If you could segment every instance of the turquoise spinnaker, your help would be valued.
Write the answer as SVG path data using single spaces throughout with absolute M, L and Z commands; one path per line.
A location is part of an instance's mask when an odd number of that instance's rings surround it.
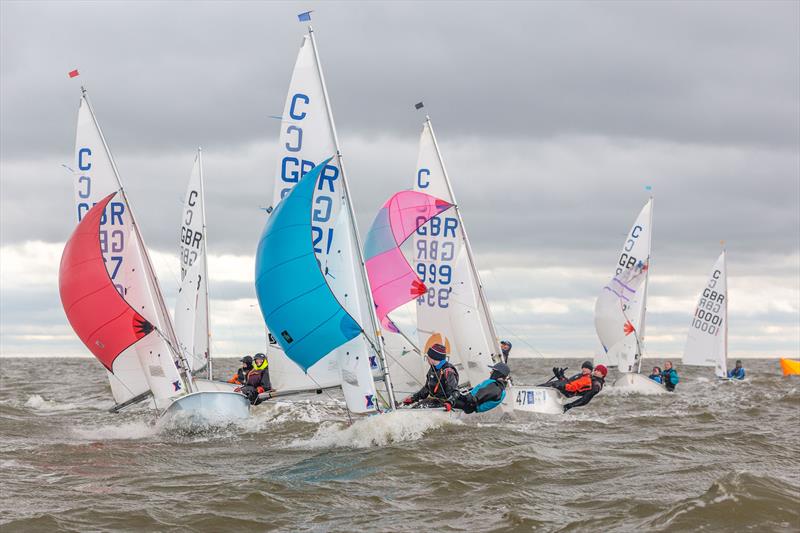
M 331 351 L 359 335 L 363 330 L 338 301 L 328 285 L 314 253 L 311 218 L 314 192 L 321 171 L 330 160 L 328 159 L 308 172 L 279 204 L 268 220 L 262 233 L 256 255 L 255 284 L 258 301 L 265 323 L 288 357 L 306 371 Z

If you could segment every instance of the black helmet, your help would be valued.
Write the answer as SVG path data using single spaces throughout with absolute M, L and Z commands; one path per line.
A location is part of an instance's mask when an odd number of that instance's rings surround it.
M 592 362 L 588 360 L 587 360 L 583 362 L 581 366 L 582 369 L 585 368 L 589 369 L 590 371 L 594 369 L 594 366 Z
M 249 355 L 242 357 L 240 360 L 240 362 L 244 363 L 249 366 L 252 366 L 253 360 L 254 359 L 250 356 Z
M 257 353 L 253 356 L 253 360 L 257 359 L 266 360 L 266 355 L 262 353 Z
M 502 362 L 500 362 L 488 367 L 493 370 L 492 375 L 498 377 L 507 378 L 510 374 L 511 370 L 507 364 Z

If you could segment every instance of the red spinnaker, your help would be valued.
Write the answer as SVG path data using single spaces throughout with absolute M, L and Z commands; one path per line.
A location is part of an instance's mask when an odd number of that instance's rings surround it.
M 102 253 L 100 239 L 100 226 L 105 207 L 117 193 L 112 193 L 99 202 L 86 213 L 67 242 L 61 260 L 59 274 L 59 287 L 62 304 L 72 328 L 86 346 L 109 371 L 118 355 L 130 346 L 153 330 L 151 324 L 132 308 L 119 293 L 107 271 Z

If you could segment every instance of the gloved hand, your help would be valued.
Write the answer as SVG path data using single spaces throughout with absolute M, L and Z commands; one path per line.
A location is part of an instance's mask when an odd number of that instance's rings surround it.
M 260 394 L 266 391 L 265 390 L 262 386 L 258 386 L 260 387 L 257 387 L 257 392 Z
M 444 405 L 445 411 L 449 412 L 452 411 L 452 404 L 448 402 L 445 402 Z
M 242 387 L 241 386 L 234 388 L 234 392 L 241 392 Z
M 413 403 L 413 399 L 411 396 L 407 396 L 409 397 L 404 398 L 402 402 L 405 405 L 409 405 Z
M 552 370 L 554 377 L 558 378 L 560 373 L 561 368 L 560 370 L 558 367 L 553 367 Z
M 565 379 L 566 379 L 565 372 L 568 368 L 569 367 L 558 368 L 558 375 L 557 377 L 562 380 Z

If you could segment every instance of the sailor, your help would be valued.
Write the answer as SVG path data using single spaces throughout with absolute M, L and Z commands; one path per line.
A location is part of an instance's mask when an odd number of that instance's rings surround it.
M 662 384 L 663 382 L 661 374 L 662 372 L 660 367 L 656 366 L 654 367 L 653 368 L 652 373 L 648 376 L 649 378 L 657 383 Z
M 555 383 L 551 380 L 554 378 L 542 385 L 547 386 L 556 387 L 560 382 L 573 381 L 583 376 L 587 376 L 591 374 L 594 368 L 592 362 L 586 359 L 581 366 L 581 372 L 568 378 L 564 375 L 568 367 L 561 368 L 557 367 L 553 367 L 552 371 L 556 379 Z
M 252 368 L 253 364 L 253 358 L 248 355 L 240 359 L 240 361 L 242 364 L 240 368 L 236 372 L 228 381 L 228 383 L 242 385 L 245 383 L 247 374 Z
M 247 373 L 245 384 L 241 387 L 234 389 L 245 395 L 250 400 L 251 404 L 256 405 L 260 404 L 259 394 L 271 390 L 271 386 L 268 367 L 268 362 L 266 356 L 262 353 L 258 353 L 253 356 L 253 364 L 252 369 Z
M 578 399 L 563 406 L 564 412 L 576 407 L 587 405 L 602 389 L 604 385 L 604 381 L 607 374 L 607 368 L 602 364 L 597 366 L 588 374 L 582 374 L 576 379 L 567 382 L 558 388 L 566 397 L 578 397 Z
M 427 373 L 425 385 L 417 392 L 411 396 L 406 397 L 403 401 L 403 405 L 410 405 L 420 401 L 420 406 L 430 407 L 443 405 L 458 389 L 459 377 L 457 369 L 446 360 L 446 348 L 440 344 L 433 344 L 428 350 L 426 355 L 430 368 Z
M 742 365 L 742 360 L 736 360 L 735 367 L 727 372 L 727 378 L 741 380 L 745 379 L 745 370 Z
M 664 365 L 664 369 L 661 373 L 662 381 L 667 391 L 673 392 L 675 388 L 679 381 L 679 377 L 675 369 L 674 369 L 671 361 L 665 361 Z
M 488 367 L 493 370 L 488 378 L 465 393 L 456 391 L 449 401 L 445 403 L 445 408 L 449 411 L 453 408 L 462 410 L 468 414 L 476 412 L 486 412 L 496 407 L 502 403 L 506 395 L 506 389 L 511 371 L 506 363 L 500 362 Z
M 507 340 L 501 340 L 500 344 L 502 355 L 502 362 L 507 364 L 512 346 L 511 342 Z

